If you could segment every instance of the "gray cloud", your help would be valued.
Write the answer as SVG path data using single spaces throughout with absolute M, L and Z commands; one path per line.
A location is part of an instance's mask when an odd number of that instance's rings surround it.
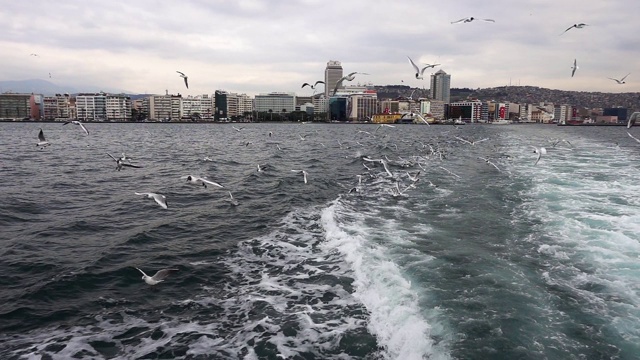
M 4 27 L 0 40 L 4 55 L 0 60 L 0 79 L 45 78 L 48 71 L 57 75 L 52 79 L 81 88 L 85 84 L 161 93 L 165 90 L 190 94 L 210 93 L 219 88 L 252 94 L 270 91 L 298 91 L 301 82 L 322 78 L 327 60 L 341 60 L 346 71 L 364 71 L 372 73 L 364 81 L 380 84 L 397 84 L 403 80 L 411 86 L 428 86 L 428 81 L 415 80 L 406 56 L 422 62 L 439 62 L 452 77 L 453 86 L 480 87 L 503 85 L 511 79 L 518 79 L 522 84 L 573 90 L 598 91 L 620 91 L 620 87 L 605 78 L 630 73 L 626 90 L 637 91 L 640 80 L 640 41 L 637 37 L 640 27 L 634 17 L 640 11 L 640 3 L 621 0 L 593 3 L 574 0 L 559 2 L 554 0 L 494 1 L 488 3 L 466 0 L 445 3 L 427 0 L 393 2 L 378 0 L 315 0 L 281 1 L 252 0 L 230 1 L 193 0 L 166 3 L 147 0 L 132 2 L 117 0 L 98 4 L 74 0 L 60 2 L 37 1 L 4 3 L 0 19 Z M 453 25 L 449 23 L 467 16 L 496 19 L 495 23 L 476 22 Z M 175 74 L 178 69 L 189 74 L 191 89 L 185 92 Z M 582 64 L 576 78 L 566 77 L 574 57 Z M 591 26 L 561 34 L 568 26 L 583 21 Z M 40 59 L 28 58 L 31 52 L 40 53 Z

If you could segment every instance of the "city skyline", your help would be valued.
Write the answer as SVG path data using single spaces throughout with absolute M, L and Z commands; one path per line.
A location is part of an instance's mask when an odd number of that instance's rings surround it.
M 347 2 L 310 0 L 275 3 L 265 1 L 213 2 L 206 3 L 194 0 L 175 4 L 161 4 L 145 1 L 130 3 L 116 1 L 100 4 L 99 8 L 84 2 L 68 1 L 64 3 L 34 1 L 27 3 L 13 2 L 6 4 L 0 18 L 4 26 L 0 39 L 4 55 L 0 61 L 0 80 L 46 79 L 53 82 L 79 88 L 86 84 L 122 89 L 131 93 L 179 93 L 185 96 L 211 93 L 218 89 L 254 96 L 266 92 L 295 92 L 303 96 L 313 94 L 313 89 L 300 89 L 301 83 L 323 79 L 327 60 L 340 60 L 345 74 L 356 71 L 370 73 L 349 84 L 399 84 L 422 88 L 429 87 L 429 75 L 441 70 L 454 75 L 451 88 L 475 88 L 509 85 L 527 85 L 571 91 L 637 92 L 640 79 L 640 42 L 635 36 L 640 28 L 634 18 L 640 4 L 621 0 L 592 4 L 571 0 L 560 3 L 546 0 L 524 1 L 515 6 L 503 0 L 481 5 L 474 1 L 459 1 L 453 4 L 430 1 L 407 1 L 400 3 L 353 1 Z M 438 62 L 442 65 L 425 72 L 425 80 L 415 79 L 408 55 L 418 64 Z M 497 22 L 449 23 L 467 16 L 491 18 Z M 620 85 L 607 78 L 619 78 L 629 73 L 626 84 Z M 584 28 L 562 32 L 575 23 L 587 23 Z M 571 79 L 571 66 L 575 58 L 580 67 Z M 189 89 L 176 71 L 183 71 L 189 78 Z

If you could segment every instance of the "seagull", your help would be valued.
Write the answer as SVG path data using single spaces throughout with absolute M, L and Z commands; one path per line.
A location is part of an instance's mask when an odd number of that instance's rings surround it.
M 307 134 L 303 135 L 299 135 L 299 138 L 303 141 L 307 139 L 305 138 L 309 135 Z
M 155 200 L 155 202 L 159 204 L 162 208 L 167 209 L 168 209 L 167 203 L 166 201 L 166 197 L 163 195 L 155 193 L 141 193 L 135 192 L 136 195 L 145 196 L 146 196 Z
M 180 78 L 181 76 L 184 80 L 186 88 L 188 89 L 188 79 L 187 75 L 186 75 L 183 73 L 179 71 L 175 71 L 180 74 Z
M 628 132 L 627 133 L 628 135 L 637 142 L 640 143 L 640 139 L 637 138 L 632 135 Z
M 406 172 L 406 174 L 412 182 L 416 182 L 419 180 L 418 176 L 420 175 L 421 171 L 419 171 L 414 175 L 412 175 L 408 172 Z
M 108 153 L 105 153 L 109 156 L 116 162 L 116 170 L 118 171 L 122 170 L 123 166 L 135 168 L 141 168 L 141 166 L 134 165 L 130 164 L 124 163 L 125 160 L 129 160 L 123 155 L 123 157 L 119 158 L 117 158 L 112 155 Z
M 272 131 L 269 131 L 268 135 L 270 138 L 273 134 Z
M 180 177 L 187 180 L 187 182 L 195 185 L 201 185 L 205 188 L 207 188 L 207 184 L 212 185 L 213 185 L 220 188 L 224 188 L 225 187 L 220 184 L 200 177 L 189 175 L 188 176 L 184 176 Z
M 470 141 L 460 137 L 456 136 L 455 137 L 455 138 L 461 141 L 469 144 L 473 146 L 474 145 L 477 143 L 482 142 L 488 140 L 488 138 L 486 138 L 479 140 L 476 141 L 472 140 Z
M 333 96 L 336 93 L 338 88 L 342 85 L 343 81 L 352 81 L 355 79 L 355 75 L 358 74 L 365 75 L 369 75 L 368 73 L 354 72 L 352 72 L 338 80 L 333 91 Z
M 77 125 L 79 125 L 86 134 L 87 135 L 89 135 L 89 133 L 87 129 L 85 127 L 81 122 L 77 120 L 72 120 L 74 121 L 67 121 L 62 124 L 65 125 L 71 123 Z
M 631 116 L 628 121 L 627 125 L 627 129 L 631 128 L 634 124 L 635 126 L 636 118 L 637 117 Z
M 159 270 L 156 274 L 151 277 L 146 274 L 140 269 L 136 267 L 136 269 L 142 273 L 143 275 L 142 279 L 149 285 L 155 285 L 161 282 L 172 273 L 178 271 L 178 269 L 165 269 Z
M 577 61 L 575 58 L 574 61 L 572 68 L 571 66 L 572 71 L 571 76 L 573 77 L 576 71 L 579 67 L 577 65 Z
M 484 161 L 488 164 L 491 165 L 499 171 L 501 170 L 491 161 L 490 160 L 490 159 L 482 157 L 478 157 L 478 159 L 480 159 Z
M 244 129 L 244 127 L 240 127 L 240 128 L 233 126 L 232 127 L 233 129 L 239 132 L 243 129 Z
M 385 127 L 390 127 L 392 128 L 396 126 L 393 125 L 385 124 L 382 124 L 378 125 L 378 126 L 374 132 L 374 135 L 380 128 Z
M 542 155 L 546 154 L 547 150 L 543 147 L 537 148 L 539 147 L 531 146 L 535 149 L 534 150 L 533 152 L 538 154 L 537 158 L 534 164 L 534 166 L 538 163 L 541 158 Z
M 308 84 L 310 83 L 303 83 L 301 88 L 305 88 L 303 87 L 308 86 L 312 89 L 316 89 L 314 88 L 319 84 L 325 84 L 324 81 L 319 81 L 321 80 L 314 82 L 314 85 Z
M 578 23 L 580 24 L 575 24 L 566 29 L 563 33 L 559 34 L 562 35 L 573 28 L 579 29 L 583 28 L 589 25 L 582 23 Z
M 230 198 L 225 200 L 226 201 L 230 203 L 230 204 L 234 206 L 238 206 L 239 204 L 237 200 L 235 200 L 231 192 L 229 190 L 228 194 L 229 193 Z
M 267 165 L 262 165 L 262 166 L 259 164 L 257 164 L 257 170 L 258 172 L 262 172 L 265 171 Z
M 431 65 L 423 67 L 424 68 L 420 69 L 419 68 L 408 55 L 407 57 L 409 60 L 415 71 L 415 78 L 418 79 L 423 79 L 423 74 L 426 69 L 430 67 L 431 67 Z
M 295 172 L 302 173 L 303 175 L 305 185 L 306 184 L 308 183 L 307 178 L 308 173 L 304 170 L 292 170 L 290 171 Z
M 30 56 L 35 56 L 35 57 L 39 56 L 39 55 L 35 53 L 31 53 Z
M 460 22 L 467 23 L 471 22 L 475 20 L 481 20 L 489 22 L 494 22 L 495 24 L 495 20 L 491 19 L 477 19 L 473 17 L 466 17 L 468 18 L 464 18 L 457 21 L 451 22 L 451 24 L 460 23 Z
M 42 149 L 45 147 L 50 145 L 51 144 L 47 141 L 46 140 L 42 130 L 41 127 L 38 136 L 39 142 L 35 145 L 38 146 Z
M 461 178 L 460 176 L 441 166 L 438 167 L 443 170 L 444 170 L 451 175 L 459 179 Z
M 618 80 L 619 79 L 611 78 L 607 78 L 614 81 L 618 83 L 616 84 L 625 84 L 626 82 L 624 81 L 627 76 L 631 74 L 630 73 L 626 75 L 622 78 Z

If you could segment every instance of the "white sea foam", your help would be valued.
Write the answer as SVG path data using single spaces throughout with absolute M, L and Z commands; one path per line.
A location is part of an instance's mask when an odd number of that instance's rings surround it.
M 397 359 L 450 358 L 445 349 L 433 345 L 431 326 L 424 317 L 420 308 L 417 292 L 403 275 L 402 269 L 390 259 L 389 249 L 372 242 L 367 234 L 371 229 L 365 226 L 363 216 L 353 213 L 346 214 L 349 223 L 340 218 L 339 210 L 344 210 L 338 200 L 322 212 L 322 221 L 327 241 L 321 245 L 326 249 L 337 249 L 349 264 L 355 276 L 355 296 L 365 305 L 370 314 L 369 328 L 377 336 L 379 343 L 386 348 L 386 358 Z M 394 226 L 388 222 L 386 226 Z

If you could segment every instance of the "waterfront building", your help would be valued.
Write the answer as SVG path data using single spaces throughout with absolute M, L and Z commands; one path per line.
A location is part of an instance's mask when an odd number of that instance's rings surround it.
M 348 119 L 358 121 L 369 121 L 374 114 L 377 113 L 378 107 L 378 102 L 377 95 L 376 91 L 372 90 L 368 90 L 358 94 L 354 94 L 349 97 L 349 108 Z
M 335 87 L 338 82 L 343 76 L 343 69 L 340 61 L 330 60 L 327 64 L 325 69 L 324 80 L 325 83 L 324 86 L 325 91 L 324 92 L 326 99 L 330 98 Z
M 210 118 L 212 114 L 213 108 L 213 100 L 207 93 L 202 95 L 192 96 L 183 97 L 181 103 L 181 113 L 183 117 L 190 118 L 193 116 L 198 116 L 201 118 Z
M 445 105 L 444 101 L 439 100 L 427 99 L 420 99 L 420 112 L 423 116 L 427 117 L 431 117 L 436 120 L 443 120 L 445 117 Z
M 0 96 L 0 118 L 21 120 L 31 118 L 31 94 L 2 93 Z
M 327 113 L 329 108 L 329 98 L 322 94 L 311 97 L 314 109 L 314 113 L 318 114 L 321 113 Z
M 106 93 L 100 92 L 102 93 L 81 93 L 76 96 L 76 109 L 79 120 L 86 121 L 105 121 L 107 117 L 106 101 L 107 97 Z
M 438 70 L 436 73 L 431 75 L 431 87 L 430 91 L 431 91 L 430 97 L 433 99 L 442 101 L 446 104 L 450 104 L 450 80 L 451 76 L 442 70 Z
M 466 101 L 456 102 L 449 104 L 449 118 L 456 119 L 460 118 L 464 121 L 474 123 L 482 121 L 482 102 L 477 100 L 472 101 Z
M 603 116 L 613 116 L 617 117 L 619 123 L 620 122 L 626 122 L 628 117 L 628 108 L 617 107 L 615 108 L 604 108 L 603 111 Z
M 182 95 L 174 95 L 166 93 L 165 95 L 152 95 L 144 99 L 143 106 L 149 116 L 149 120 L 172 121 L 180 120 L 182 116 L 181 111 L 181 105 Z
M 131 121 L 132 115 L 132 111 L 131 100 L 129 96 L 124 94 L 107 94 L 106 99 L 106 119 L 109 121 Z
M 288 113 L 295 111 L 296 103 L 296 95 L 292 93 L 272 92 L 265 94 L 260 94 L 255 96 L 255 107 L 257 112 L 269 112 L 270 109 L 274 113 L 280 113 L 284 110 Z

